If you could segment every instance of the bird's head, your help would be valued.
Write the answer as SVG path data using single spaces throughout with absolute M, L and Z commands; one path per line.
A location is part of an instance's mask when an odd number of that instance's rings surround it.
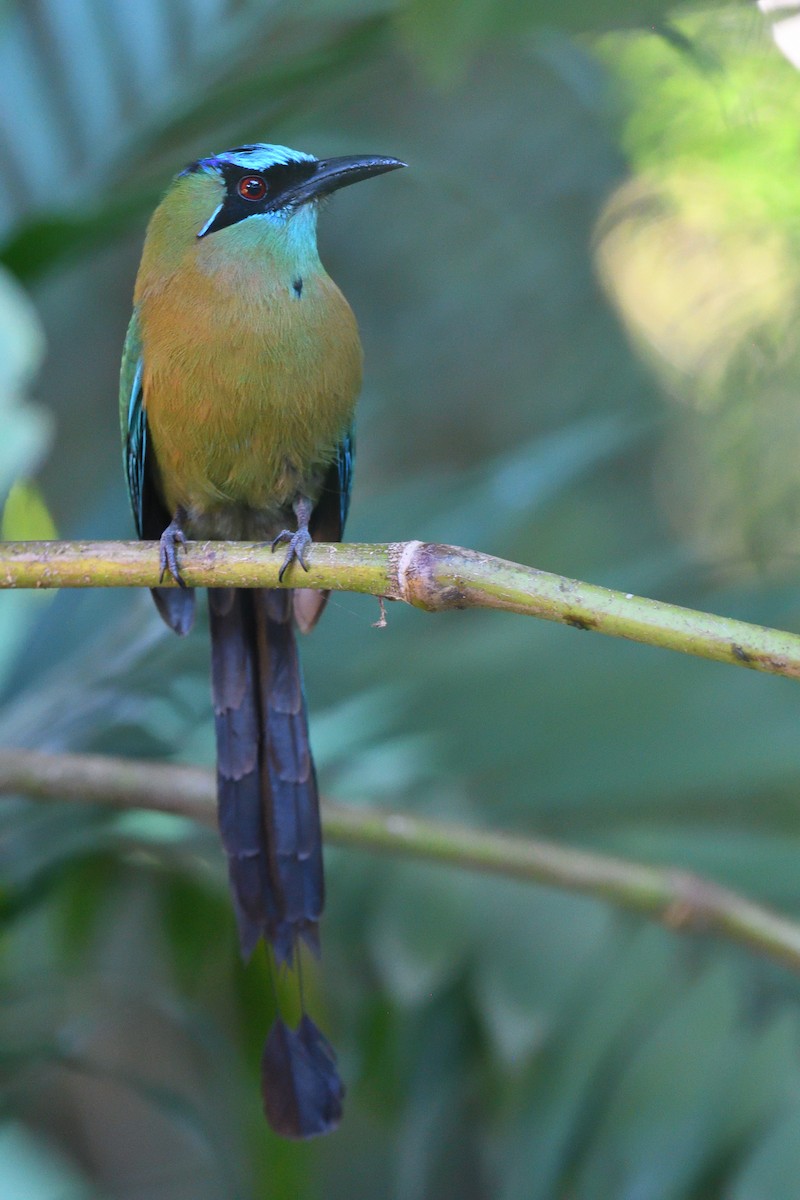
M 189 260 L 201 264 L 205 272 L 228 271 L 267 261 L 290 270 L 310 270 L 319 262 L 316 247 L 316 215 L 320 200 L 345 186 L 406 165 L 396 158 L 368 155 L 321 159 L 283 146 L 255 143 L 203 158 L 187 166 L 176 178 L 150 221 L 137 290 L 179 269 Z
M 195 235 L 201 239 L 251 218 L 279 223 L 288 221 L 301 210 L 345 186 L 406 165 L 398 159 L 372 155 L 322 159 L 281 146 L 258 143 L 239 147 L 198 161 L 187 167 L 178 178 L 200 174 L 214 180 L 217 203 Z

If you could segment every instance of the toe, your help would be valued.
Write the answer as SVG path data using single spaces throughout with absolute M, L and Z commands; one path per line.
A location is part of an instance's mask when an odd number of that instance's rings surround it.
M 308 573 L 309 567 L 305 558 L 305 553 L 311 541 L 310 535 L 306 534 L 305 538 L 299 539 L 298 544 L 295 548 L 295 556 L 304 570 Z
M 309 567 L 305 559 L 305 550 L 312 540 L 307 530 L 299 530 L 289 537 L 289 546 L 283 563 L 279 572 L 279 582 L 283 581 L 285 573 L 293 561 L 298 561 L 304 571 L 308 571 Z
M 182 532 L 168 529 L 161 537 L 159 547 L 160 583 L 168 572 L 180 587 L 186 587 L 180 573 L 177 555 L 177 544 L 186 545 L 186 539 Z

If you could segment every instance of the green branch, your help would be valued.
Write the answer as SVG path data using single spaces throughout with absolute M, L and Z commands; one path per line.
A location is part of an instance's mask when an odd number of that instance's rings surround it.
M 402 601 L 428 611 L 478 607 L 528 615 L 769 673 L 800 678 L 800 636 L 595 586 L 457 547 L 412 541 L 392 544 L 314 544 L 310 554 L 310 570 L 305 574 L 295 565 L 288 574 L 285 584 L 366 593 Z M 32 542 L 0 544 L 0 588 L 151 587 L 158 584 L 158 548 L 152 543 L 128 542 L 87 543 Z M 261 545 L 246 543 L 191 543 L 182 558 L 182 573 L 188 586 L 277 587 L 280 558 Z
M 346 807 L 328 802 L 323 805 L 323 832 L 330 843 L 371 851 L 388 852 L 581 892 L 663 923 L 674 930 L 716 934 L 800 971 L 800 926 L 734 892 L 690 872 L 641 864 L 540 840 L 422 819 L 412 815 Z M 160 765 L 94 755 L 48 755 L 33 751 L 0 751 L 0 794 L 24 794 L 40 800 L 69 800 L 102 804 L 121 809 L 138 808 L 181 814 L 211 826 L 216 822 L 215 787 L 212 772 L 189 767 Z

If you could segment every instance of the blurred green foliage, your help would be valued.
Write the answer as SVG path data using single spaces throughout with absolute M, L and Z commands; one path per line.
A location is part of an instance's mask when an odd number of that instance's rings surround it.
M 301 4 L 214 0 L 45 0 L 5 8 L 0 33 L 0 229 L 5 263 L 28 288 L 39 317 L 9 275 L 0 276 L 0 504 L 18 479 L 3 528 L 44 530 L 52 518 L 63 537 L 130 537 L 116 436 L 116 375 L 145 218 L 170 174 L 193 157 L 250 139 L 280 141 L 323 154 L 371 151 L 400 155 L 413 167 L 386 185 L 348 191 L 322 217 L 322 255 L 359 314 L 367 360 L 351 538 L 448 540 L 593 581 L 786 628 L 800 627 L 797 198 L 798 74 L 773 45 L 767 20 L 744 0 L 692 6 L 660 0 L 459 0 L 308 0 Z M 259 1110 L 257 1064 L 272 1001 L 266 963 L 239 964 L 219 848 L 212 835 L 166 816 L 30 804 L 20 797 L 0 805 L 2 944 L 0 1194 L 46 1200 L 97 1197 L 204 1200 L 255 1196 L 621 1200 L 795 1200 L 800 1140 L 800 985 L 783 971 L 722 945 L 683 941 L 583 898 L 417 865 L 330 851 L 324 963 L 308 979 L 351 1088 L 342 1130 L 318 1145 L 283 1145 L 267 1131 Z M 795 685 L 540 623 L 476 612 L 431 616 L 393 608 L 379 633 L 374 602 L 339 594 L 303 654 L 323 788 L 348 803 L 407 807 L 695 868 L 796 914 L 800 911 L 798 700 Z M 0 606 L 1 742 L 211 762 L 206 641 L 170 638 L 143 595 L 5 595 Z

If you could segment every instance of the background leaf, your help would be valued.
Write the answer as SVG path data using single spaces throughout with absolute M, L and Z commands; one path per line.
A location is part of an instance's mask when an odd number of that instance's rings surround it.
M 355 496 L 347 535 L 356 540 L 448 540 L 580 578 L 788 629 L 799 628 L 797 80 L 783 29 L 745 0 L 703 5 L 574 0 L 567 4 L 324 0 L 302 3 L 41 0 L 7 8 L 0 33 L 0 241 L 9 275 L 0 276 L 0 497 L 18 482 L 3 531 L 47 529 L 48 512 L 63 537 L 130 537 L 132 529 L 119 466 L 116 396 L 119 358 L 146 218 L 171 174 L 198 155 L 257 138 L 329 154 L 374 150 L 403 157 L 412 169 L 341 197 L 321 220 L 322 257 L 357 311 L 367 355 Z M 263 1126 L 256 1065 L 275 1002 L 264 958 L 240 965 L 221 852 L 213 835 L 183 822 L 12 799 L 0 811 L 2 910 L 0 1065 L 9 1135 L 34 1173 L 80 1195 L 344 1197 L 695 1200 L 792 1196 L 799 1136 L 798 982 L 779 969 L 701 938 L 687 943 L 581 897 L 341 851 L 329 853 L 323 963 L 309 965 L 306 983 L 349 1085 L 347 1116 L 336 1136 L 313 1145 L 280 1144 Z M 379 632 L 373 600 L 337 594 L 303 654 L 322 787 L 345 802 L 407 808 L 693 868 L 798 913 L 798 703 L 795 685 L 544 624 L 477 612 L 427 615 L 393 606 Z M 204 616 L 190 640 L 169 637 L 144 594 L 5 595 L 0 604 L 0 740 L 3 744 L 100 751 L 210 764 L 213 758 Z

